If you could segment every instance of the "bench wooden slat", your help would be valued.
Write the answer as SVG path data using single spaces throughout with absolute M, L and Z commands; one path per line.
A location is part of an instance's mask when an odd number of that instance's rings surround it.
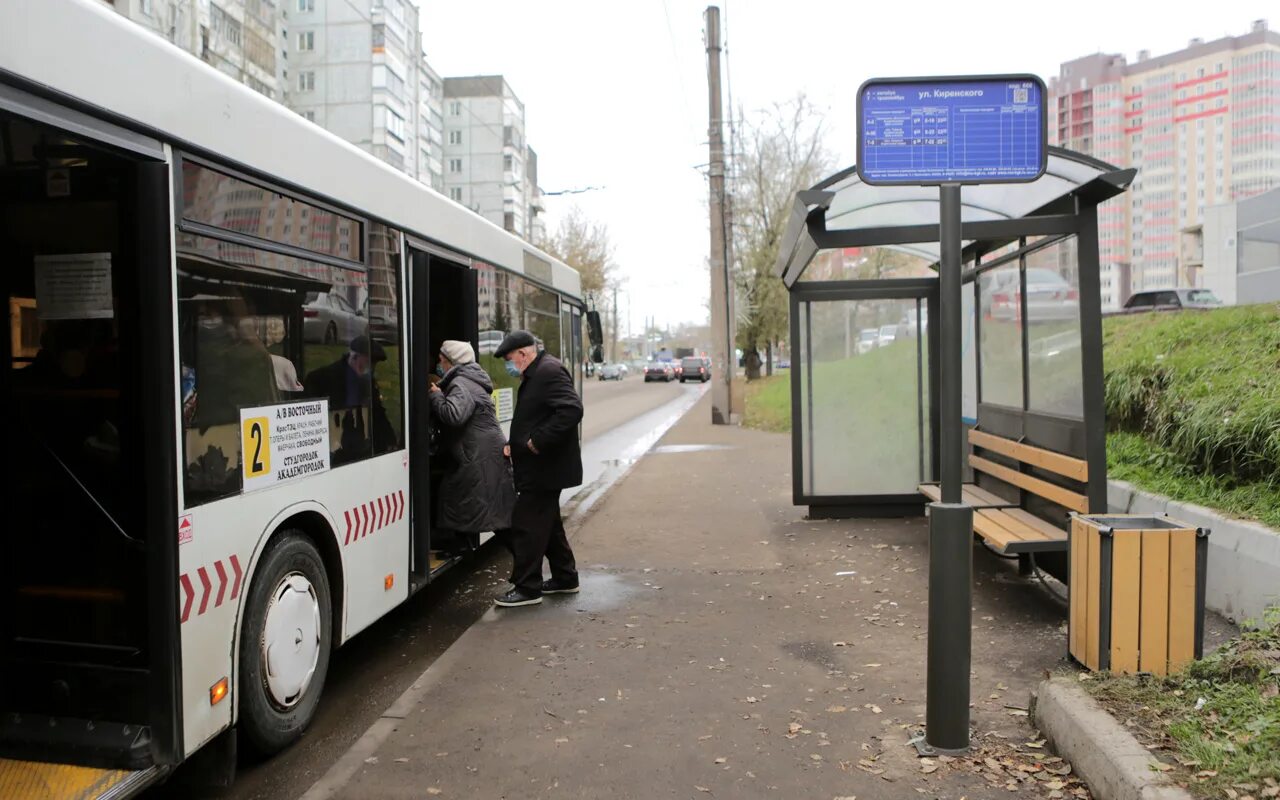
M 970 430 L 968 436 L 970 443 L 1072 479 L 1083 482 L 1088 480 L 1088 467 L 1086 461 L 1059 453 L 1007 439 L 977 430 Z
M 1050 541 L 1061 539 L 1065 541 L 1065 531 L 1060 537 L 1037 526 L 1031 525 L 1001 510 L 990 510 L 987 515 L 1001 525 L 1017 534 L 1022 539 L 1027 540 Z
M 1084 496 L 1034 477 L 1016 471 L 975 455 L 969 455 L 969 465 L 1005 482 L 1036 494 L 1042 497 L 1079 513 L 1088 513 L 1088 500 Z
M 1016 507 L 1018 502 L 1007 500 L 997 495 L 992 492 L 974 484 L 972 487 L 971 492 L 974 497 L 985 500 L 987 505 L 994 507 Z
M 1020 539 L 1015 533 L 1004 527 L 983 512 L 974 513 L 973 522 L 974 529 L 1000 552 L 1006 552 L 1009 545 Z
M 1013 554 L 1044 552 L 1060 552 L 1068 549 L 1065 533 L 1059 531 L 1060 536 L 1054 536 L 1039 528 L 1026 524 L 1004 511 L 990 509 L 977 512 L 974 517 L 974 529 L 999 552 L 1006 555 Z
M 1030 526 L 1038 528 L 1052 538 L 1066 540 L 1067 535 L 1066 531 L 1022 509 L 1007 509 L 1006 513 L 1013 518 Z
M 1008 508 L 1015 507 L 1016 503 L 999 497 L 972 484 L 963 484 L 962 489 L 962 502 L 975 508 Z M 936 484 L 922 484 L 918 486 L 918 491 L 934 502 L 941 502 L 941 487 Z

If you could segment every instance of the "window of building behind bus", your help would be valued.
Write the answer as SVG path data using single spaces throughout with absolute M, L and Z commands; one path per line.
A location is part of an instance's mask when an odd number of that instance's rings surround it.
M 186 501 L 189 506 L 237 493 L 242 487 L 240 410 L 321 397 L 329 401 L 331 463 L 334 468 L 403 447 L 398 346 L 398 275 L 389 276 L 393 285 L 375 297 L 376 321 L 369 323 L 370 294 L 365 273 L 260 250 L 240 244 L 179 233 L 180 346 L 186 455 Z M 351 308 L 357 311 L 339 318 L 332 309 Z

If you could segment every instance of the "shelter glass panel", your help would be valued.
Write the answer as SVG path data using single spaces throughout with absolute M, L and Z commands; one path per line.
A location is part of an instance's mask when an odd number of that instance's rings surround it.
M 1018 408 L 1023 408 L 1022 330 L 1023 324 L 1021 301 L 1020 274 L 1018 264 L 1014 262 L 980 275 L 979 295 L 981 312 L 980 339 L 981 398 L 983 402 Z
M 903 278 L 936 277 L 934 262 L 900 247 L 889 246 L 885 247 L 855 247 L 827 250 L 817 253 L 800 278 L 801 281 L 869 280 Z
M 805 491 L 812 496 L 911 494 L 925 473 L 923 454 L 928 445 L 923 430 L 927 423 L 921 359 L 925 357 L 916 299 L 827 301 L 807 303 L 808 318 L 803 319 L 804 381 L 801 386 L 805 451 Z
M 1026 318 L 1029 354 L 1028 360 L 1029 406 L 1031 410 L 1083 419 L 1083 399 L 1079 304 L 1079 282 L 1076 239 L 1072 237 L 1026 255 Z

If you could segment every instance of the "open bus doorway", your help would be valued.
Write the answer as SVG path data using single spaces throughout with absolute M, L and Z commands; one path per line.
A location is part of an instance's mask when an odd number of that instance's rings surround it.
M 4 497 L 7 518 L 0 549 L 0 758 L 35 759 L 133 771 L 177 763 L 182 752 L 177 696 L 176 511 L 167 166 L 0 110 L 0 247 L 6 256 L 1 273 L 8 316 L 3 335 L 7 366 L 0 373 L 0 395 L 9 436 Z
M 448 467 L 447 454 L 439 445 L 430 409 L 430 381 L 437 365 L 441 344 L 447 340 L 468 341 L 478 354 L 477 283 L 475 272 L 463 264 L 436 254 L 411 248 L 409 263 L 412 274 L 413 301 L 411 305 L 413 342 L 410 384 L 412 388 L 411 419 L 413 454 L 410 479 L 413 511 L 412 540 L 412 575 L 419 586 L 428 581 L 432 573 L 448 564 L 453 556 L 478 546 L 477 538 L 434 529 L 440 484 Z

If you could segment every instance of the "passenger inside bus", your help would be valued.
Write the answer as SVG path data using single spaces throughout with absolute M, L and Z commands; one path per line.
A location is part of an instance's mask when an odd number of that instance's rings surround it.
M 371 444 L 375 452 L 384 452 L 394 447 L 397 438 L 386 413 L 376 379 L 373 374 L 375 365 L 387 359 L 382 345 L 361 334 L 351 341 L 348 352 L 329 364 L 311 371 L 304 380 L 306 394 L 311 397 L 328 398 L 332 424 L 340 429 L 339 447 L 331 453 L 334 466 L 366 456 Z

